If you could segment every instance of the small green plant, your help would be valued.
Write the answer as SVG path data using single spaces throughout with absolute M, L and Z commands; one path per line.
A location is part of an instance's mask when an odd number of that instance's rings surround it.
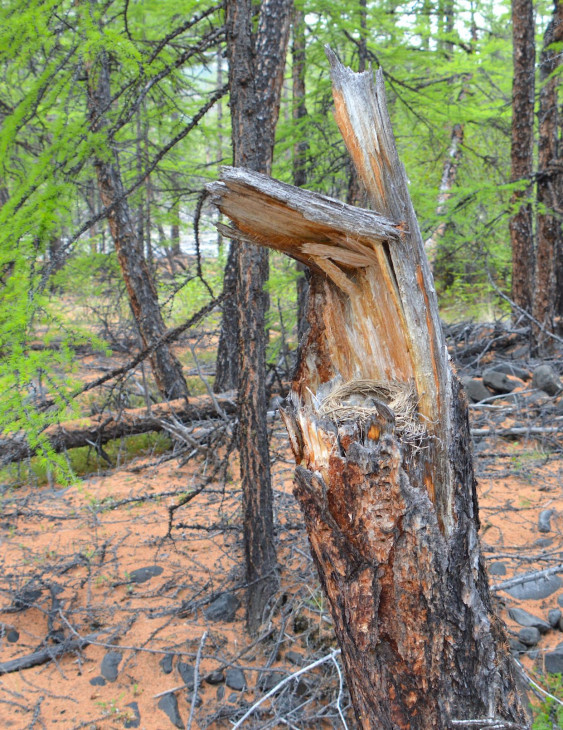
M 544 701 L 539 706 L 532 706 L 532 710 L 534 717 L 532 726 L 532 730 L 563 730 L 563 682 L 561 674 L 551 675 L 547 674 L 542 676 L 540 684 L 546 687 L 551 697 L 546 697 Z

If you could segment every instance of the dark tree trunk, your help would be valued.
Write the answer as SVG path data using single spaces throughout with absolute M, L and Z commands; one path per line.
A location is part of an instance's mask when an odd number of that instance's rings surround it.
M 405 174 L 398 158 L 387 111 L 382 73 L 374 86 L 371 73 L 354 74 L 331 56 L 336 119 L 376 212 L 356 208 L 241 170 L 225 170 L 222 182 L 210 186 L 214 201 L 233 222 L 232 235 L 243 235 L 292 255 L 312 268 L 308 328 L 284 416 L 298 467 L 295 492 L 305 517 L 312 553 L 330 605 L 359 727 L 372 730 L 450 730 L 455 727 L 528 728 L 526 716 L 518 698 L 506 633 L 493 610 L 478 537 L 478 513 L 465 397 L 450 366 L 424 247 L 410 198 Z
M 111 151 L 108 156 L 96 157 L 94 162 L 101 201 L 104 206 L 113 206 L 107 217 L 122 274 L 127 288 L 132 311 L 145 347 L 149 347 L 165 333 L 166 329 L 159 306 L 156 290 L 140 245 L 124 190 L 119 168 L 118 157 L 112 138 L 107 140 Z M 109 66 L 107 53 L 101 50 L 95 63 L 86 64 L 89 120 L 92 132 L 98 133 L 108 128 L 106 114 L 110 107 L 111 99 Z M 187 388 L 180 364 L 168 346 L 161 346 L 151 357 L 150 362 L 158 389 L 164 397 L 172 399 L 187 395 Z
M 551 44 L 563 41 L 563 4 L 556 0 L 553 17 L 546 30 L 543 47 L 540 58 L 540 82 L 539 123 L 537 200 L 538 204 L 536 265 L 532 315 L 537 322 L 532 322 L 532 351 L 545 354 L 552 349 L 553 340 L 548 333 L 553 331 L 556 302 L 557 258 L 561 248 L 561 200 L 558 196 L 561 190 L 561 178 L 563 174 L 558 165 L 560 154 L 558 148 L 559 142 L 558 101 L 558 79 L 554 74 L 560 63 L 561 49 L 554 49 Z
M 245 243 L 231 244 L 225 279 L 225 288 L 228 293 L 219 346 L 217 368 L 220 385 L 225 387 L 224 368 L 238 360 L 239 447 L 244 509 L 244 529 L 247 588 L 247 626 L 251 634 L 257 633 L 270 599 L 276 591 L 278 583 L 276 554 L 273 531 L 273 508 L 266 418 L 267 406 L 265 388 L 265 356 L 266 348 L 265 317 L 267 298 L 264 287 L 268 277 L 268 255 L 266 249 Z M 252 33 L 253 0 L 228 0 L 226 7 L 227 52 L 229 59 L 229 73 L 233 150 L 235 165 L 267 173 L 271 168 L 276 123 L 278 118 L 289 31 L 291 0 L 261 0 L 257 31 Z
M 530 190 L 533 171 L 535 67 L 534 12 L 532 0 L 512 0 L 513 46 L 513 65 L 514 69 L 512 103 L 511 178 L 513 182 L 522 181 L 523 186 L 513 194 L 512 204 L 517 210 L 510 222 L 510 232 L 512 252 L 512 300 L 521 308 L 531 312 L 534 268 L 534 256 L 532 214 L 532 207 L 530 201 Z
M 297 188 L 305 185 L 307 181 L 306 169 L 309 145 L 300 124 L 307 116 L 305 76 L 306 70 L 306 48 L 304 10 L 295 8 L 293 15 L 292 71 L 293 117 L 297 124 L 298 140 L 294 146 L 293 153 L 293 183 Z M 300 342 L 306 330 L 306 316 L 308 297 L 308 280 L 306 274 L 306 267 L 300 262 L 296 262 L 297 276 L 297 329 L 298 341 Z

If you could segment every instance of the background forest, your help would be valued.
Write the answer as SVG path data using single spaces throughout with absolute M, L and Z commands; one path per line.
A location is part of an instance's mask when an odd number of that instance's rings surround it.
M 144 258 L 156 284 L 163 316 L 169 325 L 182 323 L 220 291 L 226 247 L 214 231 L 214 215 L 202 196 L 205 183 L 218 177 L 218 165 L 231 163 L 230 124 L 222 6 L 204 2 L 164 4 L 146 1 L 123 3 L 8 2 L 2 4 L 0 127 L 1 160 L 0 259 L 1 272 L 0 339 L 2 344 L 0 424 L 7 430 L 25 428 L 34 442 L 47 422 L 68 413 L 76 387 L 72 375 L 75 347 L 95 340 L 100 348 L 116 345 L 116 327 L 131 318 L 107 217 L 112 194 L 128 200 L 132 244 Z M 399 3 L 359 1 L 354 3 L 296 2 L 277 131 L 272 175 L 336 197 L 361 203 L 361 194 L 334 122 L 324 47 L 328 42 L 352 68 L 383 67 L 395 132 L 424 237 L 436 245 L 435 279 L 445 319 L 494 319 L 510 309 L 498 292 L 511 292 L 511 250 L 508 229 L 513 191 L 523 182 L 510 183 L 512 44 L 509 3 L 493 2 L 429 2 Z M 270 363 L 278 362 L 281 351 L 295 347 L 297 273 L 287 262 L 272 258 L 269 283 Z M 103 54 L 108 78 L 107 96 L 94 110 L 88 72 Z M 120 183 L 104 201 L 96 177 L 96 164 L 118 159 Z M 536 3 L 538 48 L 552 14 L 550 3 Z M 198 264 L 175 263 L 174 255 L 195 252 L 198 226 L 201 258 Z M 47 413 L 31 406 L 42 388 L 53 401 Z M 127 349 L 139 338 L 133 327 Z M 41 331 L 42 347 L 33 346 Z

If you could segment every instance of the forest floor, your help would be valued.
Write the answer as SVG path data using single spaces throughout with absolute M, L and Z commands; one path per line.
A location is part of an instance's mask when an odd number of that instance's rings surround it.
M 38 728 L 105 730 L 132 727 L 155 730 L 233 727 L 253 704 L 293 673 L 303 672 L 277 689 L 240 725 L 245 728 L 355 728 L 341 670 L 329 612 L 318 584 L 298 507 L 292 495 L 293 461 L 278 413 L 270 419 L 275 514 L 281 581 L 278 597 L 259 637 L 251 639 L 245 631 L 241 498 L 236 455 L 229 447 L 231 424 L 194 424 L 188 445 L 175 452 L 166 451 L 171 442 L 154 437 L 143 442 L 149 453 L 131 454 L 124 439 L 109 453 L 113 468 L 98 459 L 96 470 L 85 469 L 74 485 L 33 484 L 28 470 L 16 466 L 4 471 L 0 525 L 0 727 L 15 730 Z M 550 396 L 534 387 L 528 376 L 539 363 L 530 360 L 519 338 L 496 327 L 470 326 L 449 328 L 451 352 L 460 374 L 479 380 L 485 369 L 507 362 L 521 367 L 526 378 L 507 376 L 514 390 L 470 407 L 479 490 L 482 544 L 498 609 L 507 624 L 513 650 L 525 674 L 545 690 L 563 699 L 560 680 L 546 670 L 545 661 L 563 641 L 556 611 L 563 609 L 563 581 L 556 572 L 515 586 L 501 585 L 509 579 L 563 564 L 563 435 L 561 395 Z M 86 380 L 106 371 L 125 358 L 89 355 L 79 376 Z M 515 607 L 533 615 L 542 635 L 538 643 L 521 644 L 522 616 Z M 538 708 L 546 697 L 525 681 L 529 701 Z M 12 672 L 9 661 L 27 659 L 38 664 Z M 549 362 L 556 369 L 561 367 L 560 357 Z

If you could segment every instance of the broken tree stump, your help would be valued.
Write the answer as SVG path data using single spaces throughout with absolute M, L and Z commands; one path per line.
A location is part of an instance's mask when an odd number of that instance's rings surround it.
M 398 158 L 386 105 L 382 73 L 374 84 L 371 72 L 356 74 L 343 67 L 329 50 L 337 122 L 375 211 L 361 210 L 246 170 L 225 168 L 220 182 L 208 186 L 216 205 L 232 222 L 221 232 L 284 252 L 311 267 L 308 330 L 301 343 L 293 385 L 284 415 L 297 465 L 295 493 L 303 511 L 313 556 L 330 605 L 359 727 L 374 730 L 425 730 L 467 727 L 527 728 L 527 719 L 519 699 L 505 632 L 493 609 L 478 539 L 478 515 L 466 402 L 449 362 L 438 314 L 437 301 L 403 168 Z

